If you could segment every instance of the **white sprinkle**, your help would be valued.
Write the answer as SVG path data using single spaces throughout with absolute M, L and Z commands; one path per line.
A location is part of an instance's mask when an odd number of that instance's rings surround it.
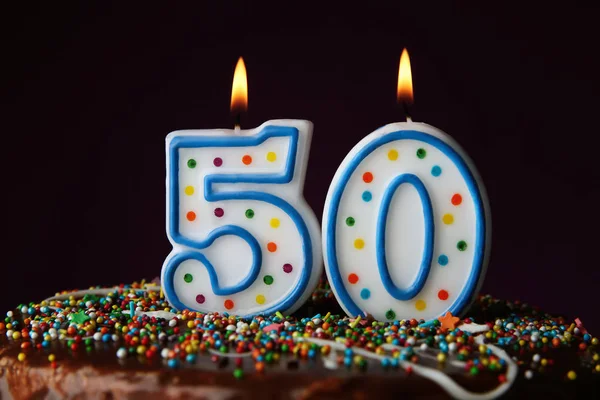
M 38 333 L 34 331 L 31 331 L 29 335 L 32 340 L 36 340 L 38 337 Z
M 236 328 L 235 325 L 230 324 L 230 326 L 229 324 L 226 328 L 226 330 L 231 331 L 235 331 Z
M 427 350 L 429 346 L 425 343 L 422 343 L 420 347 L 421 352 L 422 351 L 426 351 Z
M 115 342 L 118 342 L 120 338 L 117 334 L 113 334 L 112 336 L 112 340 Z
M 57 335 L 57 330 L 55 328 L 51 328 L 48 330 L 48 334 L 52 336 L 55 335 L 53 336 Z
M 499 319 L 498 319 L 495 321 L 495 325 L 500 326 L 502 325 L 502 321 Z
M 12 338 L 14 331 L 12 330 L 8 330 L 6 333 L 6 335 L 8 338 Z
M 13 313 L 12 311 L 9 311 L 6 313 L 7 317 L 11 318 L 9 317 L 13 317 Z
M 414 346 L 416 342 L 416 339 L 413 337 L 409 337 L 406 341 L 407 344 L 411 346 Z
M 28 308 L 27 306 L 23 306 L 21 309 L 21 313 L 24 314 L 26 314 L 28 312 Z
M 93 305 L 93 302 L 91 301 L 87 301 L 85 304 L 88 309 L 92 307 L 91 306 Z
M 88 316 L 92 319 L 96 319 L 97 315 L 95 312 L 90 312 Z
M 163 340 L 167 338 L 167 337 L 166 333 L 162 332 L 158 335 L 159 340 Z
M 526 379 L 532 379 L 533 377 L 533 371 L 529 370 L 525 371 L 525 375 L 524 373 Z
M 536 363 L 540 362 L 541 358 L 542 357 L 538 354 L 534 354 L 532 358 L 532 360 Z
M 316 318 L 311 321 L 316 325 L 320 325 L 322 322 L 323 321 L 319 318 Z
M 514 329 L 515 325 L 513 323 L 509 323 L 506 325 L 506 329 L 509 330 Z
M 102 333 L 100 332 L 96 332 L 93 336 L 94 340 L 99 341 L 103 340 L 102 339 Z
M 167 358 L 168 357 L 169 349 L 167 348 L 163 348 L 165 349 L 162 349 L 161 353 L 161 357 L 163 358 Z
M 127 350 L 124 348 L 120 348 L 117 352 L 116 354 L 119 359 L 125 359 L 127 356 Z
M 175 327 L 177 325 L 178 321 L 175 319 L 171 319 L 169 322 L 169 326 L 171 327 Z
M 452 353 L 456 352 L 457 348 L 457 343 L 455 342 L 453 342 L 449 344 L 448 347 L 449 352 Z

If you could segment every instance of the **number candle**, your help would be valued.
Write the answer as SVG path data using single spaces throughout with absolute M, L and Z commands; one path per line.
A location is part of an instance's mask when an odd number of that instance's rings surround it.
M 433 319 L 448 311 L 459 315 L 475 296 L 483 279 L 489 256 L 490 242 L 490 212 L 484 186 L 471 160 L 451 137 L 430 125 L 412 122 L 408 117 L 408 122 L 389 124 L 373 132 L 358 143 L 343 160 L 330 186 L 323 215 L 323 237 L 325 266 L 333 291 L 346 313 L 353 316 L 369 314 L 380 320 L 392 320 L 412 318 Z M 401 59 L 399 75 L 399 98 L 406 88 L 413 97 L 408 54 L 404 51 Z
M 292 312 L 310 296 L 322 272 L 319 223 L 302 196 L 313 124 L 302 120 L 273 120 L 251 130 L 196 130 L 174 131 L 166 137 L 167 169 L 167 234 L 174 248 L 163 264 L 161 280 L 167 300 L 176 308 L 208 312 L 224 312 L 244 316 L 278 312 Z

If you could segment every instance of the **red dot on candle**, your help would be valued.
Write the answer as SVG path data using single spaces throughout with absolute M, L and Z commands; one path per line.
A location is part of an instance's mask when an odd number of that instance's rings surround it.
M 363 175 L 363 180 L 365 183 L 369 183 L 373 181 L 373 174 L 370 172 L 365 172 Z
M 244 155 L 242 158 L 242 162 L 246 165 L 250 165 L 252 162 L 252 157 L 249 155 Z
M 200 304 L 203 304 L 205 301 L 205 296 L 201 294 L 200 294 L 196 296 L 196 302 Z
M 291 273 L 293 269 L 292 265 L 288 263 L 287 263 L 283 265 L 283 271 L 286 273 Z
M 269 252 L 275 252 L 277 250 L 277 246 L 274 242 L 270 242 L 267 244 L 267 248 Z
M 228 299 L 224 303 L 225 308 L 229 310 L 233 308 L 234 307 L 234 303 L 233 301 Z
M 223 160 L 219 157 L 215 157 L 217 158 L 214 158 L 213 162 L 214 166 L 218 167 L 222 166 L 223 162 Z
M 196 213 L 192 211 L 190 211 L 186 214 L 186 218 L 190 221 L 194 221 L 196 218 Z
M 358 282 L 359 278 L 355 273 L 352 273 L 348 275 L 348 279 L 349 283 L 354 284 L 356 284 Z
M 438 298 L 441 300 L 447 300 L 449 296 L 448 292 L 445 290 L 440 290 L 438 293 Z
M 217 217 L 223 217 L 224 213 L 224 210 L 221 208 L 216 208 L 214 211 L 214 215 Z
M 460 205 L 462 202 L 462 196 L 459 194 L 454 194 L 451 199 L 451 203 L 456 206 Z

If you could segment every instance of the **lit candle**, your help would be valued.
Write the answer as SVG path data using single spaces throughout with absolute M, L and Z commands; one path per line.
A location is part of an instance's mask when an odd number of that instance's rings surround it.
M 326 271 L 335 295 L 345 311 L 352 316 L 370 314 L 381 321 L 413 318 L 433 319 L 446 313 L 461 314 L 474 298 L 483 279 L 489 256 L 490 242 L 490 212 L 484 186 L 471 160 L 452 138 L 438 129 L 427 124 L 414 122 L 408 117 L 406 122 L 390 124 L 378 129 L 359 142 L 344 159 L 333 179 L 328 194 L 323 215 L 323 240 Z M 402 53 L 399 71 L 398 90 L 399 101 L 412 102 L 412 81 L 407 50 Z
M 266 122 L 256 129 L 241 130 L 237 122 L 235 130 L 187 130 L 171 132 L 166 138 L 167 178 L 167 235 L 173 247 L 162 268 L 161 281 L 166 298 L 175 308 L 207 312 L 225 312 L 242 316 L 249 316 L 262 313 L 293 312 L 310 296 L 322 272 L 319 222 L 302 196 L 313 125 L 306 120 L 275 120 Z M 232 111 L 247 104 L 247 84 L 245 67 L 241 58 L 236 67 L 232 96 Z

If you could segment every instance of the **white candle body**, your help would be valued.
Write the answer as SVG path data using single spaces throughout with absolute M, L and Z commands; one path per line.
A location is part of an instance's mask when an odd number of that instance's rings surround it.
M 465 310 L 479 290 L 488 263 L 491 234 L 491 221 L 489 205 L 483 184 L 471 160 L 450 136 L 427 124 L 408 122 L 389 124 L 368 135 L 355 146 L 343 161 L 334 177 L 328 193 L 323 216 L 323 245 L 326 271 L 334 293 L 345 311 L 352 316 L 370 314 L 381 321 L 414 318 L 433 319 L 450 310 L 455 316 Z
M 312 123 L 301 120 L 273 120 L 251 130 L 188 130 L 171 132 L 166 139 L 167 165 L 167 235 L 174 248 L 163 264 L 161 282 L 167 299 L 175 308 L 209 312 L 224 312 L 244 316 L 277 312 L 293 312 L 310 296 L 322 272 L 320 231 L 317 219 L 302 195 L 312 132 Z

